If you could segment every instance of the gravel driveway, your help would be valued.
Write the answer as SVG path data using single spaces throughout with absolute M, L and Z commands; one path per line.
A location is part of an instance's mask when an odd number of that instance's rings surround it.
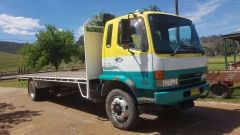
M 74 135 L 84 135 L 101 134 L 105 135 L 120 134 L 150 134 L 173 135 L 220 135 L 225 134 L 240 135 L 240 104 L 219 103 L 211 102 L 196 102 L 196 107 L 184 112 L 182 115 L 163 114 L 160 118 L 152 120 L 153 119 L 142 120 L 138 127 L 132 131 L 122 131 L 113 127 L 111 123 L 108 120 L 103 105 L 99 104 L 95 104 L 80 99 L 76 96 L 72 96 L 40 102 L 32 102 L 26 93 L 26 89 L 0 88 L 0 135 L 6 135 L 10 134 L 19 135 Z

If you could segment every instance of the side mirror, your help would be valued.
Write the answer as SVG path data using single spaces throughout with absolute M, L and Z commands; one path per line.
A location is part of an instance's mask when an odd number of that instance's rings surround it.
M 103 16 L 103 26 L 105 26 L 108 21 L 114 19 L 115 17 L 116 16 L 106 13 L 104 13 Z
M 124 49 L 128 49 L 129 48 L 130 38 L 131 38 L 130 35 L 130 20 L 128 19 L 122 19 L 120 25 L 121 26 L 120 29 L 121 33 L 120 38 L 121 38 L 120 42 L 123 46 Z

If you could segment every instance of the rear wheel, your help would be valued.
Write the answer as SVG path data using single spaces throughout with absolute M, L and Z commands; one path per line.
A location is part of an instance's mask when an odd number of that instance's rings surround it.
M 36 82 L 32 81 L 30 81 L 28 85 L 28 94 L 33 101 L 38 101 L 42 100 L 46 97 L 48 93 L 48 89 L 38 89 L 36 86 Z
M 139 114 L 136 101 L 135 100 L 130 94 L 119 89 L 113 89 L 108 95 L 106 99 L 106 103 L 105 106 L 108 118 L 112 123 L 114 126 L 120 129 L 129 130 L 133 128 L 139 123 Z
M 214 84 L 209 88 L 210 92 L 210 97 L 214 98 L 225 99 L 230 97 L 231 93 L 231 92 L 227 85 L 223 84 Z

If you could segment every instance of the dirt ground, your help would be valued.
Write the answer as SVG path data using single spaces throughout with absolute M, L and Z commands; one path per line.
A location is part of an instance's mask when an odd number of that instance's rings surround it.
M 174 115 L 164 114 L 156 120 L 149 119 L 147 120 L 142 120 L 136 129 L 132 131 L 122 131 L 113 127 L 111 123 L 108 120 L 103 105 L 95 104 L 80 99 L 76 96 L 72 96 L 39 102 L 32 102 L 26 93 L 26 89 L 0 88 L 0 135 L 6 135 L 10 134 L 19 135 L 74 135 L 89 135 L 102 134 L 106 135 L 119 134 L 140 134 L 183 135 L 218 135 L 225 134 L 240 135 L 240 104 L 219 103 L 209 102 L 196 102 L 196 107 L 184 112 L 182 115 Z

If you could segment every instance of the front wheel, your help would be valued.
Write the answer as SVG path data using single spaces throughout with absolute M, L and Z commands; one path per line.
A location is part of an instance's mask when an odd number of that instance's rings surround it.
M 139 114 L 136 101 L 130 94 L 119 89 L 113 89 L 108 95 L 106 99 L 106 103 L 105 105 L 107 116 L 114 126 L 120 129 L 129 130 L 133 128 L 139 123 Z

